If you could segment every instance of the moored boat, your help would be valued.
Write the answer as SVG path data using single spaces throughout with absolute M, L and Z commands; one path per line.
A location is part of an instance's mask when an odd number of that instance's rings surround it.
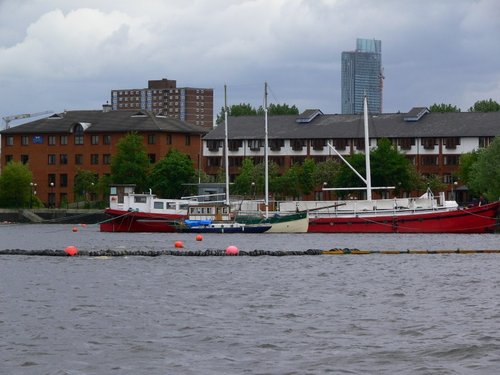
M 110 189 L 110 206 L 104 211 L 110 218 L 100 224 L 100 232 L 175 232 L 178 221 L 186 218 L 188 206 L 197 202 L 193 201 L 180 199 L 163 199 L 157 198 L 153 193 L 135 194 L 133 185 L 113 185 Z
M 178 222 L 175 229 L 180 232 L 203 233 L 263 233 L 271 230 L 271 225 L 262 223 L 243 223 L 235 221 L 233 212 L 230 205 L 216 202 L 204 202 L 188 207 L 188 218 Z
M 359 190 L 366 190 L 366 200 L 352 200 L 328 202 L 302 201 L 284 202 L 280 203 L 280 209 L 286 211 L 297 210 L 308 210 L 310 214 L 308 232 L 315 233 L 481 233 L 493 231 L 498 227 L 497 222 L 498 213 L 500 208 L 500 201 L 488 204 L 463 208 L 458 206 L 457 202 L 445 200 L 444 194 L 440 194 L 438 201 L 430 191 L 418 198 L 372 199 L 372 189 L 390 189 L 394 187 L 372 187 L 371 182 L 367 97 L 364 101 L 364 122 L 366 177 L 361 176 L 330 144 L 329 146 L 362 180 L 367 188 L 357 188 Z M 324 190 L 352 190 L 356 188 L 324 188 Z

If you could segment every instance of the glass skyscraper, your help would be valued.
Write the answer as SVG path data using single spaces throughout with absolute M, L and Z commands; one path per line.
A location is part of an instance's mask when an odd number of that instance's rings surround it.
M 373 114 L 382 113 L 383 72 L 381 62 L 381 41 L 373 39 L 357 39 L 356 47 L 356 51 L 350 51 L 342 52 L 341 77 L 341 86 L 342 114 L 358 114 L 363 112 L 363 100 L 365 93 L 368 98 L 368 107 L 369 113 Z

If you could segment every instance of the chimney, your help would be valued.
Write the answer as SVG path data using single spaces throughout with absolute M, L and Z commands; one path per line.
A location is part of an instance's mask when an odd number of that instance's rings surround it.
M 103 109 L 103 112 L 106 113 L 111 111 L 112 107 L 107 100 L 106 104 L 104 104 L 102 105 Z

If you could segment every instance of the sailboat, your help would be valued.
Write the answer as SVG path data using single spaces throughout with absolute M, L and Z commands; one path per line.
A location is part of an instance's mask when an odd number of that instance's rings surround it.
M 500 209 L 500 201 L 488 204 L 469 207 L 459 207 L 456 201 L 446 201 L 442 192 L 438 200 L 429 189 L 425 194 L 417 198 L 372 199 L 372 190 L 379 189 L 387 190 L 395 187 L 372 187 L 371 181 L 369 139 L 368 126 L 368 109 L 366 95 L 364 101 L 364 125 L 366 177 L 361 176 L 329 143 L 330 148 L 365 182 L 366 188 L 326 188 L 322 190 L 366 190 L 366 200 L 344 200 L 324 202 L 318 201 L 301 201 L 281 202 L 280 209 L 288 211 L 295 209 L 304 210 L 309 210 L 309 223 L 308 232 L 317 233 L 481 233 L 493 231 L 497 225 L 497 216 Z
M 268 134 L 268 129 L 267 82 L 265 82 L 264 93 L 264 104 L 265 132 L 264 147 L 265 181 L 264 204 L 265 209 L 263 213 L 258 211 L 239 211 L 236 217 L 236 221 L 240 223 L 253 224 L 270 224 L 271 226 L 267 233 L 305 233 L 308 231 L 309 219 L 307 210 L 291 212 L 269 212 L 269 177 Z
M 269 231 L 272 227 L 271 224 L 260 222 L 251 223 L 235 221 L 236 214 L 230 201 L 229 184 L 228 151 L 228 123 L 226 86 L 224 86 L 224 100 L 225 98 L 224 111 L 225 139 L 224 138 L 225 192 L 225 199 L 223 202 L 217 201 L 209 201 L 195 204 L 188 207 L 187 217 L 176 226 L 177 231 L 184 232 L 207 233 L 261 233 Z

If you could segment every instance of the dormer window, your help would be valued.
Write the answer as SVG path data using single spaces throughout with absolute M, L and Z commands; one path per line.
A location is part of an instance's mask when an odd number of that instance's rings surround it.
M 84 130 L 82 125 L 80 124 L 76 124 L 74 128 L 74 144 L 77 145 L 83 145 L 84 143 Z

